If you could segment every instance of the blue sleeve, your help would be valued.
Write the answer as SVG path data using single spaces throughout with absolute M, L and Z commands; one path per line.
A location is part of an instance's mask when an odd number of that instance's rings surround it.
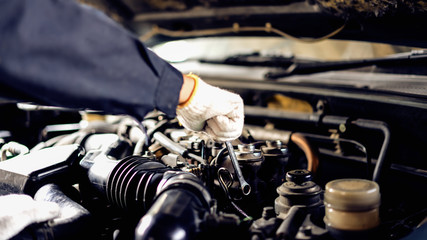
M 20 101 L 28 101 L 46 105 L 85 109 L 100 110 L 110 114 L 128 114 L 141 119 L 149 110 L 157 109 L 174 117 L 182 81 L 181 73 L 149 50 L 131 33 L 98 11 L 69 0 L 0 0 L 0 97 Z

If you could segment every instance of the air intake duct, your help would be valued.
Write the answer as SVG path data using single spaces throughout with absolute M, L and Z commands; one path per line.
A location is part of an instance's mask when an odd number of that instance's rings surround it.
M 80 165 L 88 169 L 88 174 L 90 182 L 105 194 L 108 201 L 117 207 L 131 211 L 142 216 L 135 233 L 135 239 L 193 239 L 199 230 L 198 226 L 205 214 L 209 212 L 209 205 L 211 198 L 201 181 L 193 174 L 172 169 L 160 163 L 144 157 L 132 156 L 119 161 L 111 160 L 103 154 L 95 153 L 90 157 L 83 159 Z
M 164 173 L 172 170 L 171 169 L 160 163 L 149 159 L 135 156 L 122 159 L 111 172 L 106 183 L 105 189 L 107 198 L 109 202 L 121 208 L 143 213 L 150 207 L 157 193 L 157 189 L 161 181 L 164 181 Z
M 153 204 L 146 214 L 142 217 L 135 231 L 135 240 L 162 239 L 173 239 L 178 240 L 197 239 L 197 233 L 200 232 L 199 225 L 209 211 L 209 204 L 210 199 L 209 194 L 194 175 L 186 173 L 171 172 L 167 172 L 163 175 L 168 179 L 159 185 L 159 191 Z

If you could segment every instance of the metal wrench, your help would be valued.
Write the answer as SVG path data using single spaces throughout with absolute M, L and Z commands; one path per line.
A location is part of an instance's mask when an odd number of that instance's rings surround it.
M 251 187 L 245 180 L 242 173 L 237 159 L 235 154 L 234 149 L 230 141 L 225 141 L 226 146 L 229 153 L 230 158 L 237 177 L 243 194 L 248 196 L 251 191 Z

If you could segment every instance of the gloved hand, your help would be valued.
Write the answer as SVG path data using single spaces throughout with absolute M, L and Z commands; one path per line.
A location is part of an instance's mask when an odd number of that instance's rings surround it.
M 57 204 L 52 202 L 36 201 L 27 195 L 21 194 L 12 194 L 10 195 L 0 196 L 0 239 L 8 239 L 14 236 L 23 230 L 24 228 L 33 223 L 37 223 L 44 222 L 59 216 L 60 210 Z
M 189 99 L 183 105 L 179 105 L 177 109 L 177 117 L 181 124 L 186 128 L 193 131 L 204 131 L 217 141 L 227 141 L 236 139 L 241 135 L 244 123 L 244 107 L 242 98 L 238 95 L 208 84 L 195 75 L 188 75 L 195 80 L 195 85 L 192 93 Z

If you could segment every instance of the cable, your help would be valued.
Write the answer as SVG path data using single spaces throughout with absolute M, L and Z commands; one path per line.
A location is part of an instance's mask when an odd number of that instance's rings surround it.
M 273 27 L 271 23 L 267 22 L 263 27 L 256 26 L 252 26 L 242 27 L 237 23 L 233 23 L 232 27 L 224 28 L 209 29 L 205 30 L 181 31 L 175 31 L 161 28 L 156 25 L 152 27 L 151 31 L 143 35 L 139 39 L 144 42 L 148 40 L 156 35 L 163 35 L 171 37 L 193 37 L 200 36 L 217 35 L 229 33 L 250 32 L 261 32 L 274 33 L 280 36 L 293 40 L 309 43 L 321 41 L 330 38 L 338 33 L 343 30 L 346 25 L 344 24 L 337 29 L 329 33 L 324 36 L 317 38 L 299 38 L 286 33 L 278 29 Z
M 304 133 L 302 134 L 306 137 L 315 139 L 320 140 L 334 141 L 341 142 L 350 143 L 348 144 L 353 144 L 357 150 L 361 151 L 365 156 L 366 161 L 367 165 L 367 179 L 371 179 L 370 173 L 371 173 L 370 167 L 372 163 L 372 160 L 365 146 L 362 144 L 354 140 L 347 139 L 341 138 L 332 138 L 324 136 L 306 133 Z
M 13 157 L 29 153 L 29 149 L 25 145 L 15 142 L 11 141 L 3 145 L 0 150 L 1 152 L 1 157 L 0 161 L 4 161 L 8 159 L 7 153 L 10 153 L 12 156 Z
M 233 199 L 230 194 L 229 189 L 232 185 L 234 180 L 232 175 L 226 168 L 222 167 L 218 169 L 217 173 L 218 177 L 218 181 L 220 185 L 231 204 L 235 209 L 238 212 L 246 219 L 252 219 L 252 217 L 245 213 L 241 208 L 237 206 L 233 200 Z M 227 180 L 224 179 L 224 175 L 221 174 L 223 173 L 227 174 Z
M 128 117 L 133 120 L 137 125 L 137 126 L 143 133 L 145 135 L 145 139 L 139 139 L 142 141 L 138 141 L 137 144 L 138 149 L 135 149 L 134 152 L 137 155 L 141 154 L 143 148 L 145 143 L 145 146 L 149 146 L 150 140 L 150 136 L 147 132 L 147 130 L 146 128 L 138 118 L 131 116 Z
M 383 122 L 379 121 L 362 119 L 358 119 L 356 120 L 351 122 L 353 125 L 367 129 L 377 130 L 382 132 L 384 136 L 384 138 L 378 158 L 374 171 L 372 178 L 372 180 L 378 183 L 380 182 L 382 173 L 383 167 L 386 163 L 386 154 L 389 146 L 390 140 L 390 130 L 387 124 Z

